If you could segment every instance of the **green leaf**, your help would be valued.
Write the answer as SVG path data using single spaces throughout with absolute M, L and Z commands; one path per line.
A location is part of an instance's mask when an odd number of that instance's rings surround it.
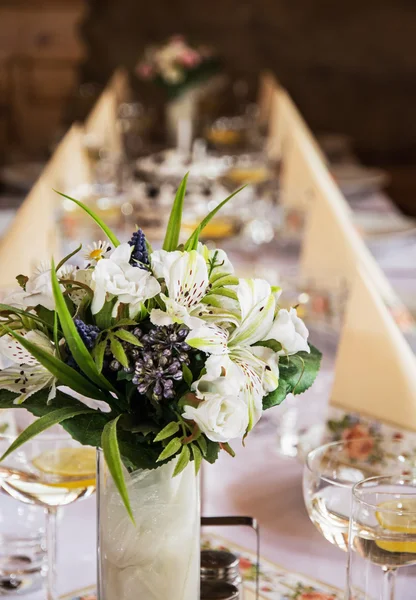
M 143 345 L 140 341 L 133 333 L 128 331 L 124 329 L 120 329 L 114 332 L 114 334 L 119 338 L 133 345 L 140 347 L 144 346 Z
M 195 244 L 197 244 L 200 234 L 203 230 L 224 205 L 229 202 L 232 198 L 246 187 L 245 185 L 234 192 L 223 201 L 208 214 L 193 232 L 190 237 L 187 241 L 184 246 L 184 250 L 188 252 L 190 248 L 195 248 Z
M 205 457 L 204 455 L 205 460 L 211 464 L 215 463 L 216 459 L 217 460 L 220 448 L 219 444 L 208 439 L 206 440 L 207 444 L 207 451 Z M 203 435 L 197 440 L 203 439 Z
M 289 392 L 289 387 L 287 383 L 281 378 L 279 378 L 279 384 L 277 389 L 263 397 L 263 409 L 265 410 L 272 407 L 280 404 L 284 401 L 286 397 Z
M 53 426 L 60 423 L 65 420 L 79 415 L 94 412 L 86 406 L 75 408 L 70 407 L 62 408 L 52 411 L 45 415 L 39 418 L 27 427 L 9 447 L 0 459 L 0 463 L 3 460 L 14 451 L 32 438 Z
M 52 323 L 45 320 L 37 315 L 25 310 L 19 309 L 6 304 L 0 304 L 0 312 L 6 312 L 9 314 L 13 314 L 28 318 L 38 323 L 43 325 L 48 328 L 53 328 L 53 320 Z M 52 311 L 47 311 L 49 312 L 53 315 Z
M 108 397 L 92 383 L 82 375 L 67 365 L 62 361 L 31 342 L 19 334 L 7 328 L 9 334 L 13 336 L 29 352 L 55 377 L 63 384 L 69 387 L 80 394 L 90 398 L 101 400 L 108 401 Z
M 274 352 L 278 352 L 283 349 L 281 343 L 277 342 L 276 340 L 270 339 L 254 343 L 253 346 L 259 346 L 269 348 L 273 350 Z
M 173 473 L 173 477 L 174 477 L 180 474 L 188 465 L 190 461 L 190 451 L 188 446 L 184 445 L 180 454 L 176 465 Z
M 153 441 L 158 442 L 166 439 L 174 435 L 178 432 L 180 428 L 178 423 L 176 422 L 171 422 L 162 429 L 156 436 Z
M 114 388 L 98 370 L 96 365 L 90 353 L 83 342 L 73 321 L 61 290 L 55 270 L 54 265 L 52 260 L 51 279 L 56 308 L 65 338 L 74 359 L 84 374 L 99 387 L 109 391 L 115 392 Z
M 179 438 L 173 438 L 167 445 L 161 453 L 157 459 L 157 462 L 160 462 L 169 458 L 174 455 L 181 449 L 182 445 L 182 444 Z
M 319 371 L 322 355 L 314 346 L 310 345 L 310 353 L 305 352 L 301 352 L 290 357 L 287 366 L 282 359 L 279 364 L 279 368 L 280 374 L 279 379 L 283 379 L 288 384 L 290 392 L 296 395 L 301 394 L 311 387 L 314 382 Z
M 96 324 L 101 330 L 105 330 L 110 328 L 113 324 L 113 320 L 112 313 L 116 300 L 115 298 L 109 302 L 105 302 L 103 307 L 95 316 L 95 320 Z
M 81 202 L 61 192 L 54 190 L 57 193 L 64 198 L 68 199 L 76 204 L 88 214 L 96 223 L 100 227 L 114 247 L 119 247 L 120 243 L 116 236 L 112 231 L 91 209 Z
M 200 449 L 202 454 L 205 457 L 207 454 L 208 450 L 207 441 L 206 439 L 202 434 L 196 441 Z
M 171 212 L 163 245 L 163 250 L 168 251 L 172 251 L 176 250 L 178 245 L 181 226 L 183 207 L 188 177 L 189 173 L 187 173 L 178 188 L 172 208 Z
M 201 466 L 202 460 L 202 456 L 201 452 L 199 448 L 196 444 L 191 444 L 190 446 L 193 457 L 195 468 L 195 474 L 198 475 Z
M 111 351 L 114 356 L 119 363 L 124 367 L 129 367 L 129 361 L 125 351 L 121 343 L 115 337 L 111 336 L 110 339 L 110 345 Z
M 193 381 L 193 376 L 192 372 L 189 368 L 184 362 L 182 365 L 183 378 L 187 385 L 190 387 Z
M 79 252 L 82 248 L 82 244 L 80 244 L 76 249 L 67 255 L 60 261 L 56 267 L 56 271 L 60 271 L 58 270 L 71 258 Z
M 123 473 L 123 468 L 117 436 L 117 423 L 121 415 L 105 425 L 102 435 L 101 442 L 105 460 L 110 473 L 117 488 L 128 513 L 133 523 L 135 522 L 130 503 L 126 484 Z
M 93 351 L 94 360 L 96 365 L 99 372 L 102 372 L 105 352 L 107 345 L 107 340 L 103 340 L 96 345 Z
M 60 353 L 59 341 L 58 332 L 58 316 L 56 312 L 54 312 L 54 319 L 53 338 L 54 344 L 56 353 L 57 353 L 58 358 L 61 358 Z

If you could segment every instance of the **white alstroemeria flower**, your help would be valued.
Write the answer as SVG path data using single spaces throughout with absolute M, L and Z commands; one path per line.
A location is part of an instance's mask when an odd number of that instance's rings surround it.
M 182 415 L 184 419 L 191 420 L 195 422 L 203 433 L 211 440 L 215 442 L 225 443 L 233 439 L 242 438 L 247 430 L 248 424 L 248 413 L 246 405 L 244 401 L 229 390 L 232 393 L 227 393 L 222 382 L 216 386 L 216 382 L 211 382 L 212 391 L 204 393 L 203 400 L 199 403 L 197 407 L 187 405 Z M 226 378 L 219 378 L 223 380 Z
M 234 268 L 225 251 L 218 249 L 210 249 L 199 241 L 197 250 L 204 258 L 207 264 L 209 280 L 216 276 L 223 275 L 230 275 L 234 274 Z
M 107 294 L 118 299 L 114 309 L 115 314 L 120 303 L 129 305 L 129 312 L 131 319 L 136 316 L 145 300 L 152 298 L 160 292 L 160 285 L 149 271 L 130 264 L 130 260 L 133 249 L 127 242 L 117 247 L 108 258 L 102 258 L 98 263 L 93 272 L 92 277 L 94 284 L 94 295 L 91 307 L 93 314 L 97 314 L 102 308 L 106 300 Z
M 200 303 L 206 292 L 208 284 L 208 277 L 207 266 L 204 259 L 197 251 L 183 252 L 178 251 L 170 252 L 162 250 L 151 253 L 151 259 L 152 270 L 157 279 L 164 279 L 168 295 L 160 294 L 166 306 L 166 310 L 153 309 L 150 315 L 151 322 L 155 325 L 166 325 L 176 323 L 183 323 L 192 328 L 196 327 L 202 323 L 199 313 L 206 310 Z
M 282 350 L 278 353 L 281 355 L 292 355 L 302 351 L 311 352 L 307 341 L 309 333 L 303 321 L 297 316 L 297 312 L 295 308 L 290 308 L 290 310 L 280 309 L 269 333 L 267 339 L 272 339 L 278 341 L 282 346 Z
M 0 387 L 19 394 L 15 400 L 15 404 L 21 404 L 28 398 L 35 393 L 45 388 L 50 388 L 50 392 L 48 396 L 48 400 L 53 399 L 56 394 L 56 378 L 28 352 L 21 346 L 19 342 L 7 334 L 0 339 L 0 361 L 2 368 L 0 371 Z M 39 331 L 34 330 L 24 334 L 25 338 L 40 347 L 51 355 L 55 354 L 55 350 L 53 345 L 47 336 Z
M 96 265 L 101 258 L 107 258 L 108 254 L 111 250 L 111 246 L 108 241 L 99 240 L 98 242 L 94 242 L 86 247 L 86 251 L 84 255 L 85 259 L 92 265 Z
M 34 273 L 29 279 L 26 285 L 26 294 L 24 301 L 26 307 L 40 305 L 50 310 L 55 310 L 55 302 L 53 294 L 51 276 L 51 264 L 43 261 L 37 268 Z M 58 278 L 69 280 L 74 280 L 77 269 L 74 265 L 65 265 L 58 270 L 57 274 Z
M 248 409 L 250 430 L 259 419 L 262 413 L 262 399 L 265 394 L 277 388 L 279 375 L 278 358 L 273 352 L 266 348 L 254 347 L 252 345 L 267 338 L 273 322 L 275 307 L 275 299 L 270 285 L 264 280 L 255 279 L 253 280 L 240 280 L 237 290 L 237 295 L 240 309 L 239 324 L 230 331 L 212 324 L 205 324 L 189 333 L 186 340 L 189 345 L 210 355 L 205 364 L 206 374 L 203 378 L 212 380 L 222 376 L 229 377 L 239 382 L 239 394 L 244 400 Z

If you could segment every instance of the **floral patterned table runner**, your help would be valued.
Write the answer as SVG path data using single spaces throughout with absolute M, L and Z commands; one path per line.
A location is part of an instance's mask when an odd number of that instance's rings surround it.
M 344 592 L 322 582 L 319 582 L 301 574 L 289 571 L 267 560 L 262 558 L 260 566 L 260 600 L 343 600 Z M 203 535 L 203 547 L 217 549 L 227 549 L 239 555 L 240 559 L 240 567 L 245 584 L 244 600 L 255 600 L 256 580 L 256 557 L 254 553 L 216 535 Z M 62 600 L 96 600 L 94 586 L 62 597 Z

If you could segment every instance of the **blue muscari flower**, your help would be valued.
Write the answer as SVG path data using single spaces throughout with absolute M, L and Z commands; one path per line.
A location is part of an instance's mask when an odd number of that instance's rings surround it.
M 74 323 L 81 338 L 84 344 L 88 350 L 92 350 L 94 346 L 100 331 L 99 327 L 92 325 L 85 324 L 80 318 L 74 319 Z
M 146 244 L 146 240 L 145 235 L 141 229 L 138 229 L 132 236 L 130 241 L 127 243 L 134 248 L 133 249 L 130 262 L 133 266 L 137 266 L 141 268 L 147 268 L 150 264 L 148 250 Z

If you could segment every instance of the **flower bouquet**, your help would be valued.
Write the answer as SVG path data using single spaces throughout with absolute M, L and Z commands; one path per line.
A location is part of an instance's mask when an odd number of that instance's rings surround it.
M 308 331 L 294 309 L 279 309 L 278 300 L 281 290 L 260 279 L 238 279 L 224 250 L 211 250 L 199 242 L 200 233 L 219 209 L 237 193 L 232 194 L 209 214 L 184 244 L 179 243 L 182 210 L 186 188 L 186 176 L 176 193 L 162 250 L 153 250 L 139 228 L 127 243 L 120 243 L 112 231 L 81 202 L 71 199 L 94 218 L 108 239 L 88 247 L 81 269 L 68 263 L 81 247 L 56 264 L 44 266 L 30 277 L 18 275 L 19 288 L 0 307 L 0 358 L 0 408 L 24 407 L 39 418 L 14 441 L 4 456 L 53 425 L 60 424 L 78 442 L 101 449 L 99 490 L 101 579 L 106 581 L 100 598 L 123 599 L 140 590 L 150 600 L 167 596 L 180 600 L 198 597 L 199 577 L 198 495 L 195 481 L 202 459 L 213 464 L 221 450 L 234 455 L 230 440 L 246 437 L 266 409 L 281 403 L 288 393 L 300 394 L 312 385 L 320 366 L 320 353 L 307 343 Z
M 136 68 L 137 75 L 143 80 L 157 83 L 165 88 L 170 98 L 175 98 L 182 94 L 185 89 L 205 81 L 218 73 L 220 69 L 220 62 L 213 50 L 206 46 L 192 47 L 183 36 L 175 35 L 159 46 L 152 46 L 146 49 L 143 59 L 138 64 Z
M 223 79 L 220 75 L 221 65 L 217 55 L 210 48 L 203 46 L 191 47 L 182 36 L 177 35 L 172 37 L 165 43 L 157 47 L 151 47 L 146 50 L 143 60 L 138 64 L 136 71 L 141 80 L 152 81 L 161 86 L 165 89 L 169 100 L 166 106 L 166 124 L 169 141 L 174 145 L 178 140 L 180 122 L 187 122 L 194 126 L 198 112 L 200 100 L 218 89 L 223 84 Z

